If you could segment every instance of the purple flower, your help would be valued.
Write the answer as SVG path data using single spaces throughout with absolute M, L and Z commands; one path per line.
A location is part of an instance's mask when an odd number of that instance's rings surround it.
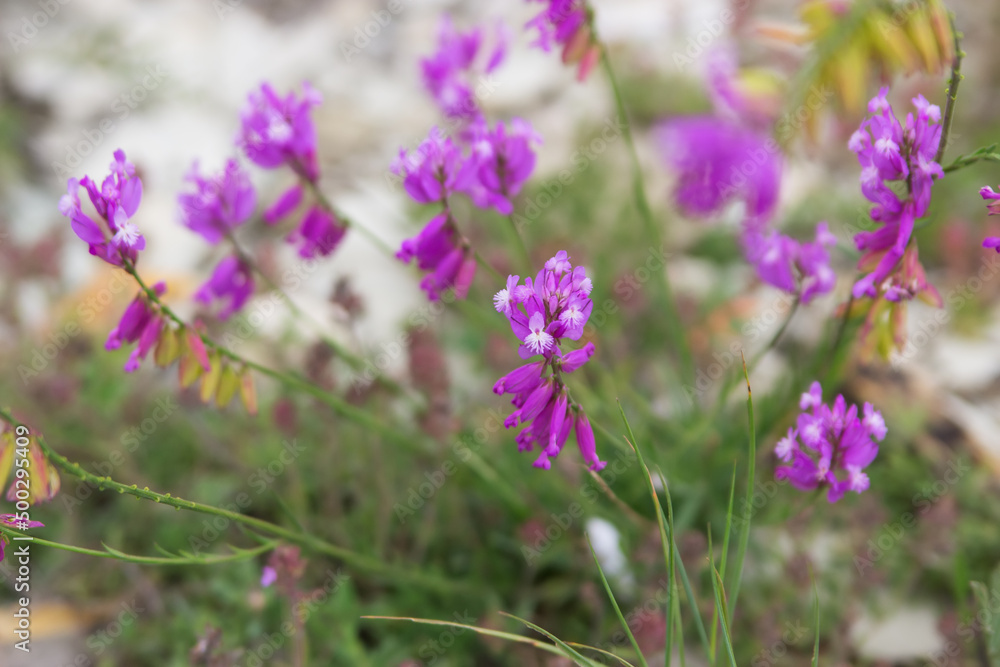
M 105 344 L 105 350 L 114 350 L 120 348 L 123 343 L 139 343 L 130 356 L 125 365 L 126 372 L 132 372 L 136 370 L 147 355 L 153 344 L 157 341 L 164 324 L 158 308 L 154 307 L 145 293 L 141 291 L 126 309 L 116 327 L 110 332 Z M 152 289 L 158 297 L 166 292 L 165 282 L 157 282 Z
M 987 201 L 988 215 L 1000 215 L 1000 192 L 995 192 L 990 186 L 985 186 L 980 189 L 980 194 L 983 199 Z M 984 247 L 990 247 L 997 248 L 1000 242 L 996 237 L 989 237 L 983 242 Z M 990 244 L 986 243 L 990 240 Z
M 287 237 L 288 243 L 299 243 L 299 256 L 307 259 L 311 259 L 317 256 L 328 256 L 337 248 L 347 231 L 347 227 L 331 212 L 319 205 L 315 205 L 308 210 L 298 228 Z
M 408 152 L 401 148 L 399 155 L 390 168 L 392 172 L 403 178 L 403 184 L 407 193 L 418 203 L 430 203 L 441 202 L 455 192 L 465 189 L 468 185 L 472 176 L 471 165 L 451 138 L 444 134 L 435 126 L 417 149 Z
M 780 289 L 798 295 L 804 304 L 809 303 L 815 296 L 829 292 L 835 285 L 836 275 L 829 265 L 829 257 L 825 247 L 836 245 L 836 238 L 829 232 L 825 221 L 817 224 L 815 241 L 811 243 L 802 243 L 775 231 L 764 232 L 752 227 L 744 230 L 743 241 L 748 260 L 755 265 L 762 280 Z
M 746 207 L 745 215 L 753 226 L 769 218 L 777 203 L 782 165 L 781 155 L 774 140 L 759 132 L 735 122 L 712 116 L 695 116 L 668 120 L 661 124 L 656 133 L 663 157 L 678 173 L 678 182 L 675 193 L 677 203 L 684 212 L 695 217 L 706 217 L 716 214 L 733 201 L 742 201 Z
M 472 155 L 471 159 L 474 175 L 467 189 L 475 204 L 481 208 L 494 207 L 500 214 L 509 215 L 513 210 L 511 198 L 517 195 L 533 171 L 536 159 L 531 143 L 541 143 L 541 137 L 527 121 L 517 118 L 511 120 L 509 129 L 500 121 L 492 131 L 484 121 L 477 122 L 472 129 Z
M 847 407 L 843 396 L 838 395 L 831 407 L 822 403 L 822 390 L 819 382 L 814 382 L 807 393 L 803 393 L 800 404 L 803 410 L 812 410 L 799 415 L 796 427 L 776 444 L 775 453 L 785 464 L 777 467 L 775 475 L 778 480 L 787 479 L 796 489 L 809 490 L 826 487 L 828 502 L 833 503 L 840 499 L 847 491 L 862 492 L 869 487 L 869 478 L 863 471 L 875 458 L 879 447 L 873 440 L 882 441 L 888 431 L 881 415 L 869 402 L 864 405 L 864 418 L 859 418 L 857 405 Z
M 554 43 L 562 46 L 562 59 L 564 63 L 579 63 L 577 77 L 580 81 L 584 80 L 596 64 L 600 56 L 600 46 L 594 39 L 589 24 L 586 3 L 582 0 L 533 0 L 547 5 L 543 10 L 526 24 L 527 28 L 537 30 L 538 38 L 531 44 L 549 52 Z
M 494 33 L 492 51 L 486 53 L 483 29 L 478 27 L 463 33 L 455 29 L 450 18 L 447 14 L 442 20 L 439 31 L 437 53 L 421 60 L 423 82 L 446 116 L 456 118 L 472 118 L 481 115 L 475 100 L 474 90 L 475 80 L 483 75 L 493 72 L 504 60 L 509 37 L 503 26 L 498 26 Z M 486 63 L 480 63 L 480 55 L 485 56 Z
M 194 192 L 184 193 L 178 197 L 183 224 L 193 231 L 201 235 L 211 244 L 216 244 L 232 229 L 246 221 L 253 213 L 256 203 L 256 194 L 247 174 L 243 171 L 235 160 L 229 158 L 222 172 L 208 177 L 201 176 L 196 161 L 185 179 L 194 184 Z
M 80 239 L 88 243 L 90 253 L 115 266 L 122 266 L 124 259 L 134 264 L 140 251 L 145 248 L 145 240 L 138 228 L 130 219 L 136 213 L 142 197 L 142 182 L 135 174 L 135 166 L 126 159 L 124 152 L 120 149 L 113 154 L 115 159 L 110 166 L 111 173 L 106 177 L 99 188 L 93 180 L 86 176 L 82 179 L 69 178 L 67 185 L 67 193 L 60 198 L 59 205 L 60 213 L 70 219 L 72 229 Z M 83 212 L 79 195 L 79 186 L 84 187 L 103 225 L 94 220 L 91 216 Z
M 303 193 L 303 189 L 300 184 L 296 184 L 283 193 L 265 212 L 263 217 L 266 223 L 270 224 L 274 224 L 280 221 L 299 205 L 302 199 Z
M 982 246 L 988 248 L 994 248 L 998 252 L 1000 252 L 1000 237 L 987 237 L 982 241 Z
M 418 269 L 431 272 L 421 281 L 420 286 L 427 294 L 430 301 L 439 301 L 444 290 L 453 289 L 454 298 L 462 299 L 466 297 L 475 275 L 476 261 L 468 242 L 460 238 L 447 210 L 431 219 L 416 237 L 404 241 L 395 256 L 407 264 L 416 257 Z
M 263 83 L 259 90 L 250 93 L 247 103 L 241 113 L 241 128 L 236 141 L 251 161 L 264 168 L 274 168 L 286 164 L 301 177 L 313 183 L 319 178 L 316 154 L 316 132 L 310 113 L 311 108 L 320 104 L 322 100 L 321 94 L 307 83 L 303 83 L 301 99 L 291 92 L 283 98 L 279 97 L 269 83 Z
M 853 286 L 854 297 L 876 297 L 903 257 L 910 240 L 915 220 L 925 214 L 930 201 L 933 178 L 943 178 L 944 172 L 934 159 L 941 138 L 940 109 L 921 96 L 912 99 L 918 114 L 908 113 L 904 125 L 900 124 L 886 98 L 889 89 L 884 86 L 868 106 L 870 114 L 851 138 L 847 146 L 857 155 L 861 168 L 861 189 L 865 197 L 875 204 L 871 211 L 871 218 L 882 225 L 878 230 L 855 234 L 855 245 L 864 252 L 858 268 L 875 267 Z M 905 184 L 908 195 L 902 198 L 889 186 L 890 181 Z
M 212 276 L 194 295 L 195 300 L 208 305 L 214 300 L 229 299 L 229 303 L 222 309 L 218 316 L 221 320 L 225 320 L 242 307 L 254 292 L 254 283 L 251 268 L 236 256 L 231 256 L 222 260 L 215 269 Z
M 523 366 L 500 378 L 493 388 L 496 394 L 513 394 L 512 404 L 517 408 L 504 422 L 508 429 L 520 424 L 526 425 L 516 438 L 520 451 L 531 451 L 537 443 L 542 452 L 533 465 L 547 469 L 551 466 L 550 459 L 558 455 L 571 429 L 575 428 L 580 453 L 593 470 L 601 470 L 605 464 L 598 459 L 591 427 L 581 407 L 570 401 L 567 389 L 562 381 L 562 373 L 572 373 L 586 363 L 594 353 L 594 344 L 589 342 L 581 349 L 564 353 L 560 350 L 561 338 L 579 340 L 592 309 L 589 297 L 592 286 L 582 267 L 573 268 L 564 250 L 549 260 L 533 282 L 529 277 L 519 286 L 519 276 L 509 276 L 505 287 L 494 298 L 495 308 L 507 317 L 514 333 L 521 342 L 520 353 L 523 359 L 542 354 L 543 359 Z M 548 379 L 544 375 L 547 369 L 552 371 Z

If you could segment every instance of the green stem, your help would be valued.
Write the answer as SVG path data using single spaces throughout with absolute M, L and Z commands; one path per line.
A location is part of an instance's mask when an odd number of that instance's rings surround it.
M 316 552 L 337 558 L 359 570 L 382 576 L 388 581 L 403 582 L 431 590 L 442 592 L 464 591 L 467 587 L 429 574 L 402 570 L 342 547 L 327 542 L 310 534 L 292 530 L 260 519 L 221 508 L 151 491 L 147 487 L 139 488 L 134 484 L 129 486 L 119 482 L 87 472 L 78 463 L 72 462 L 51 448 L 42 436 L 35 434 L 35 440 L 50 463 L 66 473 L 101 490 L 110 490 L 181 509 L 224 518 L 304 547 Z M 0 407 L 0 418 L 15 427 L 23 425 L 11 415 L 8 409 Z
M 286 386 L 308 394 L 318 399 L 334 410 L 335 413 L 384 436 L 395 443 L 417 452 L 427 454 L 437 450 L 437 446 L 424 438 L 415 439 L 412 434 L 396 429 L 384 420 L 377 418 L 318 386 L 289 373 L 279 371 L 249 360 L 215 342 L 204 334 L 197 332 L 202 341 L 221 355 L 280 382 Z M 126 262 L 123 267 L 136 281 L 151 301 L 157 304 L 161 312 L 180 326 L 193 331 L 181 318 L 162 302 L 156 292 L 145 284 L 133 264 Z
M 296 303 L 259 265 L 239 243 L 231 231 L 227 231 L 226 237 L 239 259 L 260 277 L 268 287 L 278 295 L 287 305 L 295 317 L 300 321 L 306 320 L 324 343 L 355 370 L 363 368 L 365 364 L 365 360 L 325 333 L 322 324 L 314 317 L 302 310 Z M 398 383 L 382 374 L 376 376 L 375 381 L 392 391 L 399 394 L 406 395 L 406 390 Z M 406 397 L 412 399 L 412 395 Z
M 953 15 L 949 15 L 949 21 L 954 41 L 954 48 L 955 54 L 952 66 L 951 76 L 947 93 L 946 105 L 942 125 L 942 131 L 938 150 L 934 160 L 940 164 L 948 145 L 958 88 L 963 76 L 960 70 L 962 60 L 965 54 L 961 51 L 960 35 L 955 28 Z
M 532 268 L 531 258 L 523 235 L 514 219 L 513 214 L 506 216 L 510 226 L 511 233 L 514 239 L 514 244 L 517 248 L 520 255 L 520 261 L 525 272 L 530 275 Z
M 642 170 L 631 129 L 631 125 L 618 82 L 609 58 L 606 46 L 601 46 L 601 62 L 610 83 L 632 169 L 632 185 L 635 204 L 645 227 L 646 235 L 656 248 L 662 243 L 662 238 L 651 209 L 645 188 Z M 667 323 L 669 337 L 680 364 L 682 380 L 689 384 L 693 383 L 695 374 L 694 363 L 668 278 L 666 267 L 661 271 L 657 272 L 660 288 L 663 294 L 664 310 L 663 316 Z
M 139 556 L 125 553 L 104 545 L 105 550 L 97 550 L 65 544 L 31 536 L 29 541 L 34 544 L 79 554 L 101 558 L 108 558 L 126 562 L 147 565 L 212 565 L 247 560 L 272 550 L 278 545 L 278 541 L 271 540 L 251 549 L 240 549 L 230 546 L 235 552 L 227 555 L 207 554 L 203 556 L 189 555 L 182 551 L 178 556 L 162 557 Z M 0 525 L 0 532 L 11 538 L 24 540 L 23 533 Z

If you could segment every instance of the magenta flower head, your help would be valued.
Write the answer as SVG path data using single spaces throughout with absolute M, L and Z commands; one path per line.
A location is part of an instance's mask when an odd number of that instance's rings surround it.
M 698 116 L 668 120 L 662 123 L 656 133 L 663 158 L 679 174 L 675 194 L 677 204 L 689 216 L 705 218 L 716 214 L 733 201 L 742 201 L 746 206 L 745 216 L 752 225 L 767 221 L 777 204 L 782 166 L 781 153 L 773 139 L 759 132 L 732 121 L 710 116 Z
M 527 121 L 515 117 L 510 123 L 509 129 L 503 122 L 498 122 L 495 128 L 491 130 L 483 119 L 472 127 L 472 161 L 473 176 L 467 190 L 476 205 L 482 208 L 494 208 L 501 214 L 507 215 L 513 212 L 512 198 L 518 194 L 533 171 L 537 159 L 531 145 L 541 143 L 541 137 Z
M 872 271 L 857 282 L 852 290 L 855 298 L 877 296 L 882 286 L 899 263 L 910 240 L 915 220 L 925 214 L 930 201 L 933 178 L 943 178 L 944 171 L 934 159 L 941 138 L 940 109 L 921 96 L 912 99 L 918 115 L 908 114 L 904 126 L 900 124 L 886 98 L 889 88 L 883 87 L 877 96 L 869 102 L 870 117 L 865 119 L 847 144 L 857 155 L 861 168 L 861 190 L 865 197 L 875 204 L 871 211 L 871 218 L 882 225 L 878 230 L 855 234 L 855 245 L 864 252 L 858 267 L 874 267 Z M 891 181 L 906 189 L 907 195 L 901 198 L 890 185 Z
M 463 33 L 455 29 L 450 18 L 447 14 L 442 20 L 439 31 L 437 51 L 432 56 L 420 60 L 424 84 L 447 117 L 469 119 L 482 115 L 475 101 L 475 87 L 477 80 L 494 71 L 505 59 L 509 36 L 501 24 L 495 29 L 492 39 L 492 49 L 487 48 L 484 30 L 478 27 Z
M 153 346 L 157 342 L 164 323 L 163 317 L 144 292 L 140 292 L 125 311 L 117 326 L 110 332 L 105 345 L 106 351 L 120 348 L 123 343 L 139 343 L 132 352 L 124 368 L 128 373 L 137 370 Z M 152 289 L 159 297 L 166 292 L 166 284 L 158 281 Z
M 815 242 L 804 243 L 774 231 L 762 231 L 750 226 L 744 231 L 743 242 L 748 261 L 754 264 L 762 280 L 784 291 L 798 295 L 803 304 L 808 304 L 814 297 L 829 292 L 835 286 L 836 274 L 832 269 L 826 247 L 836 246 L 836 239 L 829 231 L 825 222 L 817 224 Z
M 508 429 L 520 424 L 526 425 L 516 438 L 520 451 L 532 451 L 537 444 L 541 452 L 533 466 L 548 469 L 552 459 L 558 455 L 567 439 L 571 429 L 575 430 L 577 441 L 581 454 L 592 470 L 600 470 L 607 464 L 598 459 L 592 429 L 581 406 L 571 401 L 562 377 L 580 368 L 594 354 L 595 346 L 589 342 L 582 348 L 564 353 L 560 348 L 563 339 L 579 340 L 593 307 L 589 296 L 593 287 L 583 267 L 572 268 L 567 251 L 561 251 L 547 262 L 534 281 L 527 277 L 521 286 L 519 276 L 509 276 L 505 287 L 494 296 L 494 307 L 507 317 L 514 333 L 521 342 L 519 353 L 526 360 L 541 354 L 542 359 L 520 367 L 496 381 L 494 394 L 513 394 L 512 404 L 517 408 L 504 422 Z
M 784 464 L 777 467 L 775 474 L 777 480 L 787 479 L 796 489 L 808 491 L 827 487 L 827 498 L 830 503 L 838 501 L 847 491 L 862 492 L 870 486 L 869 478 L 863 471 L 876 457 L 879 448 L 876 442 L 884 439 L 887 429 L 882 415 L 869 403 L 864 403 L 862 415 L 855 404 L 847 408 L 843 395 L 838 395 L 831 407 L 822 402 L 822 390 L 819 382 L 814 382 L 800 400 L 801 413 L 794 428 L 790 428 L 787 435 L 776 444 L 775 453 Z
M 312 107 L 320 105 L 322 99 L 321 94 L 307 83 L 303 83 L 301 98 L 290 92 L 283 98 L 279 97 L 269 83 L 263 83 L 259 89 L 250 93 L 247 103 L 241 113 L 241 128 L 237 138 L 237 143 L 251 161 L 264 168 L 273 168 L 286 165 L 307 181 L 315 182 L 319 177 L 316 147 L 317 139 L 314 124 L 310 114 Z
M 419 269 L 430 272 L 419 284 L 431 301 L 439 301 L 446 290 L 452 289 L 455 299 L 465 299 L 475 275 L 476 261 L 471 248 L 466 240 L 460 236 L 447 210 L 431 219 L 416 237 L 404 241 L 395 256 L 407 264 L 415 258 Z
M 224 259 L 218 264 L 211 277 L 195 294 L 194 299 L 199 302 L 209 305 L 214 299 L 230 301 L 218 314 L 219 319 L 225 320 L 242 307 L 254 292 L 254 282 L 251 268 L 244 263 L 239 257 L 231 256 Z
M 124 152 L 120 149 L 113 154 L 115 159 L 110 166 L 111 173 L 106 177 L 99 188 L 93 180 L 86 176 L 80 180 L 72 178 L 68 180 L 67 194 L 63 195 L 59 202 L 59 211 L 70 220 L 72 229 L 80 239 L 88 243 L 90 253 L 115 266 L 122 266 L 124 260 L 135 263 L 139 252 L 145 248 L 145 240 L 138 228 L 131 220 L 138 208 L 142 195 L 142 182 L 136 175 L 134 165 L 126 159 Z M 83 212 L 79 195 L 79 186 L 85 188 L 101 222 Z
M 339 245 L 347 232 L 347 226 L 343 223 L 331 212 L 321 205 L 315 205 L 306 212 L 298 228 L 289 235 L 286 240 L 290 243 L 299 245 L 298 253 L 302 258 L 310 259 L 320 256 L 329 256 Z
M 578 63 L 577 79 L 584 81 L 600 58 L 600 45 L 596 42 L 589 24 L 586 2 L 582 0 L 532 0 L 547 5 L 540 13 L 526 24 L 527 28 L 537 30 L 538 36 L 533 45 L 549 52 L 554 44 L 562 46 L 562 59 L 565 64 Z
M 445 201 L 452 193 L 468 188 L 472 174 L 471 165 L 464 156 L 460 147 L 448 136 L 434 126 L 427 137 L 416 150 L 408 151 L 402 149 L 390 168 L 393 173 L 403 178 L 404 189 L 417 203 L 432 203 Z
M 194 192 L 182 193 L 178 198 L 183 224 L 206 239 L 210 244 L 217 244 L 229 231 L 246 221 L 253 213 L 256 203 L 256 193 L 248 176 L 234 159 L 229 159 L 222 172 L 207 177 L 200 174 L 198 163 L 194 163 L 185 179 L 194 185 Z

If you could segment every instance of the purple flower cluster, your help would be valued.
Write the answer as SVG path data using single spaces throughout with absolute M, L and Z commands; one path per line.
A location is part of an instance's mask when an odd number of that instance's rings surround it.
M 442 20 L 438 40 L 438 50 L 431 56 L 420 60 L 424 84 L 443 112 L 448 118 L 465 119 L 479 118 L 481 114 L 476 102 L 475 88 L 476 80 L 495 71 L 505 59 L 509 36 L 502 25 L 497 25 L 492 38 L 492 49 L 487 48 L 485 31 L 479 26 L 463 33 L 456 30 L 450 18 L 446 15 Z
M 498 380 L 494 387 L 496 395 L 513 394 L 512 404 L 517 408 L 505 421 L 506 428 L 527 424 L 516 438 L 520 451 L 532 451 L 537 443 L 541 452 L 533 466 L 548 469 L 563 447 L 571 429 L 575 429 L 577 442 L 582 456 L 592 470 L 600 470 L 607 464 L 598 459 L 592 428 L 582 408 L 571 400 L 562 379 L 564 373 L 571 373 L 586 363 L 594 353 L 594 344 L 589 342 L 581 349 L 564 353 L 560 349 L 562 339 L 579 340 L 593 308 L 590 298 L 592 284 L 583 267 L 573 267 L 565 250 L 548 260 L 533 282 L 529 277 L 522 286 L 518 275 L 508 276 L 506 287 L 494 296 L 495 309 L 506 316 L 514 333 L 520 341 L 519 354 L 525 360 L 541 354 L 542 359 L 520 367 Z
M 492 127 L 476 104 L 472 83 L 473 77 L 479 72 L 493 72 L 505 58 L 508 39 L 503 27 L 496 28 L 493 50 L 485 48 L 485 31 L 479 27 L 463 33 L 456 30 L 449 18 L 445 17 L 440 32 L 437 53 L 421 61 L 424 83 L 447 116 L 462 121 L 458 132 L 452 137 L 437 127 L 432 128 L 427 138 L 414 150 L 401 149 L 389 169 L 399 177 L 406 192 L 418 204 L 440 204 L 442 211 L 431 219 L 417 236 L 404 241 L 396 256 L 406 263 L 416 258 L 419 269 L 430 273 L 420 283 L 430 300 L 439 300 L 446 289 L 454 289 L 454 297 L 465 298 L 474 276 L 475 260 L 471 244 L 458 230 L 449 201 L 454 194 L 464 193 L 481 209 L 492 208 L 506 216 L 513 212 L 513 200 L 533 172 L 536 160 L 532 145 L 542 141 L 527 121 L 515 118 L 508 123 L 499 121 Z M 489 52 L 482 66 L 480 55 Z
M 242 224 L 253 214 L 256 204 L 256 193 L 248 175 L 234 159 L 229 159 L 221 173 L 205 177 L 200 174 L 198 162 L 194 163 L 186 178 L 194 187 L 193 192 L 182 193 L 178 198 L 182 223 L 214 245 L 228 235 L 231 230 Z
M 142 198 L 142 182 L 136 174 L 134 165 L 126 159 L 125 153 L 120 149 L 114 152 L 114 160 L 110 166 L 111 173 L 104 179 L 100 187 L 88 176 L 80 180 L 73 178 L 68 179 L 67 193 L 59 200 L 59 209 L 62 215 L 70 219 L 72 229 L 80 239 L 88 243 L 90 253 L 115 266 L 122 266 L 124 262 L 135 263 L 139 252 L 145 248 L 145 240 L 138 228 L 131 220 L 138 208 Z M 98 223 L 89 215 L 83 212 L 79 195 L 79 186 L 84 187 L 103 225 Z
M 878 452 L 876 441 L 882 441 L 888 432 L 881 414 L 869 403 L 864 403 L 862 415 L 855 404 L 847 408 L 845 398 L 839 394 L 831 407 L 822 402 L 822 387 L 815 381 L 800 400 L 801 413 L 794 428 L 790 428 L 786 436 L 776 444 L 775 453 L 784 464 L 777 467 L 775 475 L 778 480 L 786 479 L 799 490 L 811 490 L 826 487 L 828 502 L 837 502 L 847 491 L 862 492 L 869 487 L 869 479 L 864 470 L 875 458 Z
M 860 181 L 862 192 L 867 199 L 875 204 L 871 210 L 871 218 L 882 226 L 878 230 L 855 234 L 855 245 L 864 253 L 859 263 L 859 269 L 875 264 L 874 269 L 853 286 L 854 297 L 875 297 L 882 293 L 892 292 L 892 276 L 909 244 L 915 220 L 924 215 L 930 202 L 933 179 L 945 176 L 941 167 L 934 159 L 941 139 L 940 109 L 919 95 L 911 100 L 918 113 L 907 113 L 905 126 L 900 124 L 886 98 L 889 88 L 883 87 L 867 106 L 871 114 L 851 137 L 848 146 L 857 156 L 862 169 Z M 890 185 L 890 181 L 905 185 L 907 193 L 902 199 Z
M 303 91 L 301 99 L 291 92 L 283 98 L 279 97 L 269 83 L 263 83 L 258 91 L 251 92 L 246 105 L 241 113 L 241 128 L 236 141 L 249 159 L 261 167 L 269 169 L 287 165 L 304 180 L 315 182 L 319 175 L 317 164 L 316 133 L 310 113 L 312 107 L 317 106 L 322 102 L 322 95 L 307 83 L 303 83 Z
M 454 298 L 462 299 L 466 297 L 475 275 L 476 261 L 467 241 L 461 238 L 447 210 L 433 218 L 416 237 L 404 241 L 396 256 L 407 264 L 415 257 L 419 269 L 429 272 L 420 283 L 420 287 L 427 293 L 430 300 L 439 301 L 446 290 L 453 289 Z
M 662 153 L 667 161 L 680 175 L 675 195 L 678 204 L 685 213 L 697 217 L 704 217 L 716 214 L 733 201 L 744 202 L 746 216 L 754 226 L 770 218 L 777 204 L 782 167 L 781 153 L 773 139 L 736 121 L 716 116 L 694 116 L 669 120 L 659 126 L 657 133 Z
M 108 351 L 120 348 L 123 343 L 139 343 L 130 355 L 124 367 L 126 372 L 133 372 L 138 369 L 149 352 L 159 340 L 165 321 L 158 308 L 151 304 L 147 295 L 143 292 L 134 299 L 124 312 L 117 326 L 110 332 L 104 347 Z M 158 297 L 166 292 L 166 283 L 160 282 L 154 285 L 152 289 Z
M 756 267 L 758 274 L 764 282 L 790 293 L 797 293 L 802 303 L 808 304 L 815 296 L 829 292 L 835 285 L 836 275 L 829 265 L 830 260 L 826 248 L 836 246 L 836 239 L 829 231 L 825 222 L 820 222 L 816 228 L 815 240 L 811 242 L 801 242 L 773 230 L 764 232 L 751 228 L 744 231 L 743 242 L 748 260 Z
M 987 203 L 988 215 L 1000 215 L 1000 192 L 995 192 L 990 186 L 984 186 L 980 191 L 980 195 Z M 995 249 L 1000 254 L 1000 237 L 986 237 L 982 242 L 983 247 Z
M 194 300 L 208 305 L 215 299 L 221 300 L 229 298 L 229 303 L 219 313 L 218 317 L 224 320 L 243 307 L 253 294 L 255 286 L 251 268 L 239 256 L 229 256 L 222 260 L 216 267 L 210 279 L 195 293 Z
M 547 52 L 551 50 L 554 43 L 562 47 L 562 59 L 565 64 L 578 63 L 577 79 L 581 81 L 585 80 L 600 58 L 600 46 L 594 38 L 590 24 L 585 0 L 528 0 L 542 3 L 547 6 L 536 16 L 527 23 L 525 27 L 537 30 L 538 38 L 533 44 Z

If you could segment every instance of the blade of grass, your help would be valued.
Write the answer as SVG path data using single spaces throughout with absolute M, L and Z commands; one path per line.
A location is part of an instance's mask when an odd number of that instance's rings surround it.
M 721 559 L 719 571 L 724 574 L 726 571 L 727 558 L 732 524 L 732 512 L 734 504 L 736 475 L 736 465 L 734 462 L 727 515 L 726 525 L 721 555 Z M 711 646 L 714 654 L 717 644 L 718 616 L 718 610 L 713 608 L 713 613 L 711 631 Z
M 500 612 L 500 615 L 513 619 L 523 624 L 529 628 L 548 638 L 555 644 L 564 650 L 569 658 L 573 659 L 575 663 L 584 667 L 591 667 L 595 665 L 594 661 L 587 658 L 568 645 L 562 640 L 546 630 L 535 624 L 527 620 L 505 612 Z
M 818 592 L 815 580 L 810 572 L 812 580 L 815 603 L 815 614 L 816 632 L 814 644 L 814 651 L 812 661 L 811 663 L 812 667 L 818 667 L 819 665 L 820 622 L 820 608 Z
M 526 644 L 536 648 L 562 657 L 566 657 L 562 649 L 557 646 L 528 637 L 500 631 L 483 628 L 476 626 L 454 622 L 410 617 L 402 617 L 371 615 L 364 615 L 361 619 L 373 620 L 408 621 L 416 624 L 433 625 L 461 628 L 475 632 L 482 635 L 494 637 L 518 643 Z
M 722 578 L 715 566 L 711 550 L 711 537 L 709 532 L 709 539 L 710 545 L 709 552 L 711 560 L 713 589 L 715 594 L 716 608 L 720 611 L 724 642 L 731 667 L 737 667 L 736 661 L 732 645 L 728 614 L 726 610 L 725 595 Z M 711 663 L 714 663 L 714 655 Z
M 588 544 L 595 562 L 603 584 L 617 616 L 636 653 L 642 667 L 649 667 L 628 624 L 625 619 L 610 587 L 610 586 L 591 543 L 588 534 L 587 539 Z
M 745 515 L 742 522 L 737 555 L 731 589 L 731 593 L 727 609 L 730 619 L 734 614 L 742 580 L 743 570 L 749 539 L 751 519 L 749 510 L 752 506 L 755 480 L 756 445 L 755 427 L 752 394 L 745 358 L 741 353 L 747 389 L 747 409 L 749 428 L 749 445 L 747 483 L 745 505 Z
M 568 645 L 574 647 L 594 651 L 614 659 L 619 663 L 628 667 L 635 667 L 623 658 L 609 651 L 592 646 L 573 642 L 567 642 Z
M 619 400 L 618 406 L 625 427 L 628 433 L 626 440 L 635 452 L 647 482 L 647 486 L 654 503 L 665 563 L 668 573 L 667 630 L 665 648 L 665 667 L 670 667 L 674 620 L 674 614 L 679 612 L 679 605 L 674 606 L 673 601 L 677 596 L 675 573 L 675 562 L 677 551 L 674 538 L 672 505 L 669 490 L 661 471 L 660 475 L 661 481 L 668 504 L 668 516 L 664 518 L 664 513 L 648 467 L 636 443 L 636 439 Z M 695 614 L 700 625 L 701 621 L 695 605 Z M 680 641 L 683 643 L 683 634 Z

